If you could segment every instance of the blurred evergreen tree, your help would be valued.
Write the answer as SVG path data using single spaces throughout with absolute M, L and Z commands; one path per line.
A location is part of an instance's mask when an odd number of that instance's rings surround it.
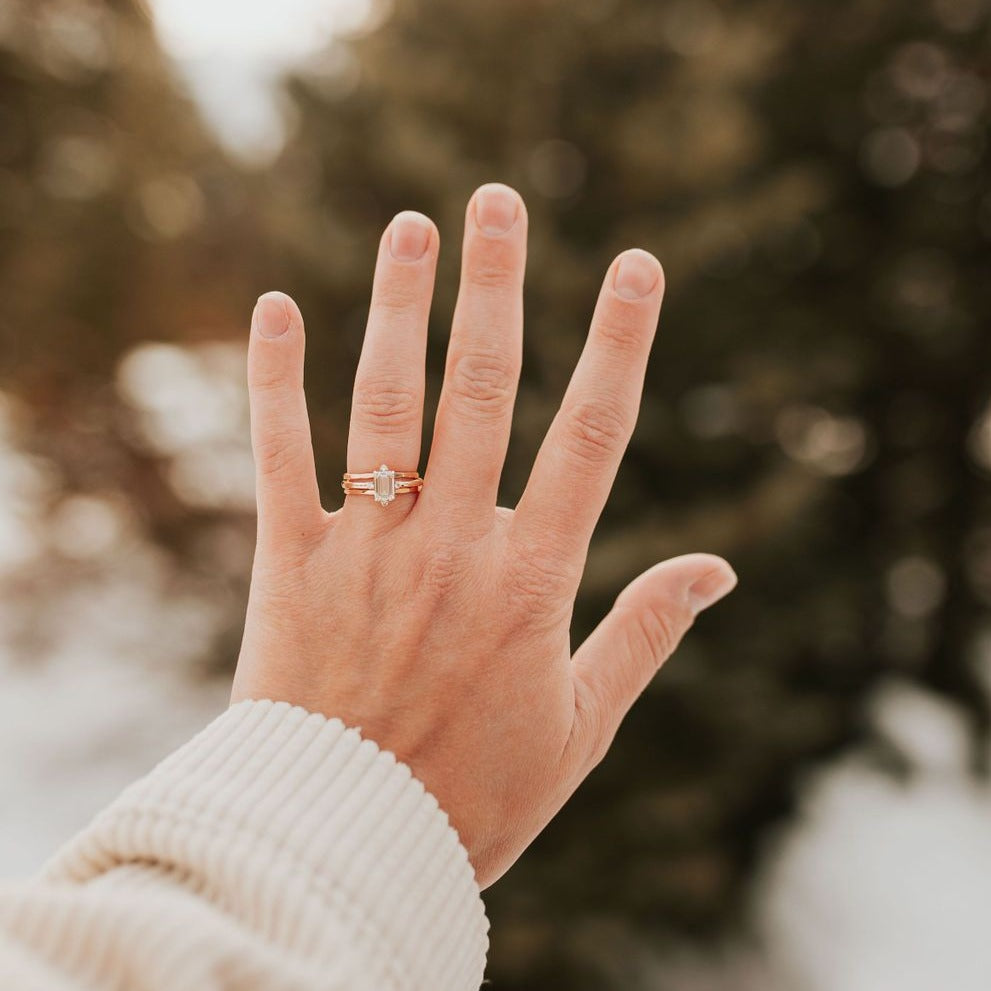
M 787 812 L 801 771 L 861 733 L 863 698 L 880 677 L 917 677 L 965 701 L 982 730 L 991 589 L 989 348 L 988 7 L 986 0 L 752 0 L 395 0 L 364 33 L 339 41 L 289 84 L 295 136 L 269 173 L 245 176 L 222 158 L 175 85 L 138 0 L 9 0 L 0 10 L 0 351 L 3 387 L 31 410 L 27 441 L 62 472 L 65 490 L 118 488 L 138 507 L 152 534 L 184 559 L 195 584 L 216 564 L 203 533 L 252 526 L 248 516 L 187 506 L 169 483 L 161 460 L 134 442 L 130 412 L 114 392 L 114 368 L 128 348 L 142 340 L 240 339 L 256 292 L 280 286 L 300 300 L 309 328 L 307 383 L 321 478 L 332 507 L 343 462 L 348 408 L 379 234 L 396 210 L 416 207 L 436 219 L 444 241 L 431 337 L 430 390 L 435 400 L 456 284 L 464 203 L 477 184 L 499 178 L 522 190 L 531 215 L 525 370 L 502 501 L 516 499 L 579 352 L 600 280 L 612 255 L 642 244 L 664 261 L 669 289 L 638 431 L 594 545 L 575 621 L 575 640 L 586 634 L 627 580 L 662 556 L 700 548 L 725 553 L 741 572 L 741 588 L 699 626 L 631 714 L 610 756 L 515 869 L 486 896 L 494 918 L 491 976 L 499 988 L 651 988 L 640 948 L 687 935 L 707 937 L 742 923 L 747 877 L 766 827 Z M 228 636 L 215 662 L 232 663 L 247 572 L 230 580 Z
M 138 0 L 10 0 L 0 7 L 0 321 L 0 386 L 20 404 L 3 404 L 16 426 L 17 442 L 42 457 L 54 479 L 45 496 L 54 515 L 68 493 L 123 494 L 148 535 L 184 560 L 187 571 L 199 567 L 204 585 L 235 601 L 223 639 L 227 665 L 242 620 L 247 574 L 211 578 L 203 573 L 218 564 L 201 561 L 204 530 L 229 523 L 229 514 L 183 502 L 166 478 L 167 461 L 141 440 L 135 408 L 120 397 L 115 376 L 120 360 L 142 341 L 190 342 L 245 335 L 262 251 L 243 177 L 221 154 L 160 51 L 149 13 Z M 47 555 L 19 572 L 13 594 L 20 594 L 27 646 L 36 651 L 48 590 L 89 564 L 65 561 L 56 569 Z M 254 522 L 250 512 L 233 521 L 251 544 Z

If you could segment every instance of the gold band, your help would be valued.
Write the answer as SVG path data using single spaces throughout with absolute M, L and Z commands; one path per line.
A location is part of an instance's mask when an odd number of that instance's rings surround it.
M 352 473 L 348 472 L 344 473 L 343 478 L 345 482 L 374 480 L 375 475 L 379 473 L 374 471 L 372 472 Z M 406 472 L 394 471 L 393 474 L 397 483 L 404 480 L 415 480 L 420 478 L 418 472 Z
M 374 482 L 358 483 L 348 483 L 342 482 L 342 489 L 348 494 L 352 494 L 375 495 L 375 491 Z M 421 491 L 423 483 L 421 478 L 421 480 L 402 482 L 397 481 L 394 487 L 394 494 L 397 495 Z
M 361 495 L 372 496 L 376 502 L 385 507 L 394 500 L 397 495 L 418 493 L 422 489 L 423 480 L 417 472 L 396 471 L 383 464 L 380 468 L 370 472 L 347 472 L 343 474 L 342 487 L 346 495 Z

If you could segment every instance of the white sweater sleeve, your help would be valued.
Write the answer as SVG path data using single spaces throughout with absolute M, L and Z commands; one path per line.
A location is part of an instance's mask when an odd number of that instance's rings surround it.
M 467 854 L 445 814 L 408 767 L 343 723 L 282 703 L 252 701 L 238 703 L 126 791 L 48 863 L 36 879 L 0 885 L 0 988 L 26 991 L 390 991 L 478 991 L 488 946 L 488 920 Z

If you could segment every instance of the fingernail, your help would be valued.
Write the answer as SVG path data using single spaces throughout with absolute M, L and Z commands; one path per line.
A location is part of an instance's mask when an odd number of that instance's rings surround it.
M 252 328 L 265 338 L 275 338 L 285 333 L 289 325 L 289 314 L 281 295 L 277 293 L 263 294 L 257 300 L 252 319 Z
M 729 565 L 724 562 L 722 566 L 711 571 L 695 581 L 689 588 L 688 593 L 689 605 L 694 615 L 697 615 L 714 604 L 729 593 L 737 585 L 738 579 L 735 573 Z
M 499 184 L 493 184 L 480 188 L 476 194 L 475 205 L 476 223 L 483 232 L 490 235 L 504 234 L 512 228 L 517 219 L 519 202 L 518 196 L 507 187 Z
M 390 250 L 394 258 L 403 261 L 415 261 L 423 257 L 428 247 L 430 236 L 430 222 L 425 216 L 413 211 L 404 211 L 394 218 L 391 225 Z
M 614 288 L 617 294 L 623 298 L 630 300 L 640 299 L 649 294 L 657 285 L 660 267 L 658 261 L 649 253 L 638 248 L 627 252 L 622 256 L 615 275 Z

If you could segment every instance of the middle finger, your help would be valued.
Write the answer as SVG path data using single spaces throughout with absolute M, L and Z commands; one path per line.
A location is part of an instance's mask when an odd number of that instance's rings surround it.
M 467 208 L 460 283 L 431 453 L 421 498 L 441 508 L 446 519 L 482 525 L 493 520 L 499 482 L 510 436 L 513 407 L 520 371 L 522 350 L 523 308 L 522 293 L 526 254 L 527 216 L 521 197 L 506 185 L 491 183 L 477 190 Z

